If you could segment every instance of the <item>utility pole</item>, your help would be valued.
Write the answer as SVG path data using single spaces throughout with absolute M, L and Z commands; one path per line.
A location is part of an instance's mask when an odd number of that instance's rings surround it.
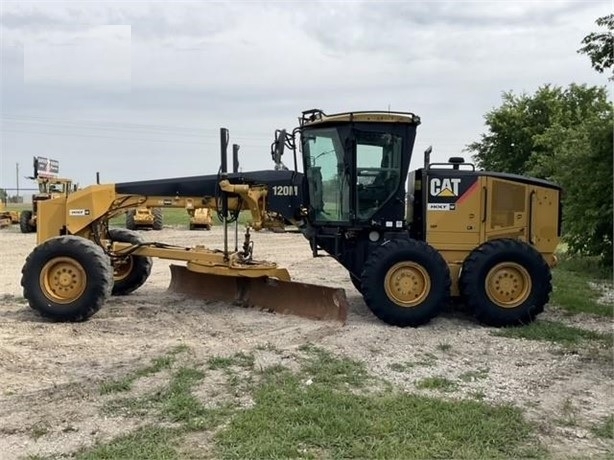
M 19 186 L 19 163 L 16 163 L 16 202 L 19 203 L 20 203 L 20 198 L 19 200 L 20 195 Z

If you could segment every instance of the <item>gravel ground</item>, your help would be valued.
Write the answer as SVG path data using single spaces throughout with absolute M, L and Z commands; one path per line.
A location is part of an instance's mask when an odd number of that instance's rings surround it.
M 108 440 L 133 428 L 136 422 L 101 415 L 99 409 L 105 399 L 96 392 L 100 381 L 120 375 L 179 344 L 188 345 L 198 359 L 241 352 L 259 352 L 266 343 L 290 351 L 310 342 L 336 353 L 363 361 L 372 372 L 406 391 L 452 398 L 479 398 L 492 403 L 511 403 L 525 409 L 528 418 L 537 422 L 541 439 L 556 457 L 608 456 L 614 452 L 614 443 L 595 437 L 589 429 L 614 412 L 611 362 L 592 359 L 590 353 L 570 353 L 550 343 L 495 337 L 492 328 L 479 326 L 461 313 L 446 313 L 424 327 L 404 329 L 388 326 L 373 316 L 351 283 L 345 270 L 329 257 L 314 258 L 304 237 L 293 233 L 279 234 L 264 232 L 253 234 L 256 258 L 275 261 L 288 269 L 295 280 L 344 288 L 351 306 L 346 326 L 243 309 L 221 303 L 193 300 L 166 291 L 170 278 L 167 261 L 156 260 L 149 281 L 131 296 L 113 298 L 88 322 L 74 324 L 54 323 L 42 319 L 25 304 L 20 287 L 20 269 L 35 244 L 35 234 L 20 234 L 16 225 L 0 232 L 1 275 L 0 288 L 0 458 L 67 453 L 97 441 Z M 167 228 L 159 232 L 142 232 L 146 239 L 190 246 L 198 244 L 221 248 L 222 232 L 218 226 L 209 232 Z M 612 332 L 612 322 L 591 317 L 567 318 L 551 308 L 540 317 L 604 332 Z M 436 375 L 458 382 L 458 389 L 443 394 L 427 390 L 416 390 L 415 382 Z M 572 410 L 575 424 L 558 422 Z

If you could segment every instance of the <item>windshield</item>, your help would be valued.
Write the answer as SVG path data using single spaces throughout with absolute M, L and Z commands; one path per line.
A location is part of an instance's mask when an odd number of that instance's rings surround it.
M 352 215 L 355 220 L 364 222 L 369 221 L 397 192 L 401 183 L 401 177 L 403 146 L 403 137 L 381 127 L 370 125 L 370 129 L 348 128 L 347 126 L 305 129 L 302 136 L 302 145 L 306 178 L 308 182 L 310 201 L 315 221 L 338 222 L 349 222 Z M 352 150 L 346 149 L 346 145 L 353 146 Z M 352 139 L 350 144 L 345 141 Z
M 39 193 L 56 193 L 63 194 L 67 188 L 67 184 L 63 182 L 41 181 L 39 184 Z
M 338 130 L 333 128 L 306 130 L 303 135 L 303 153 L 305 161 L 305 171 L 308 182 L 311 205 L 314 212 L 316 221 L 325 221 L 336 222 L 349 221 L 350 206 L 349 199 L 349 180 L 344 165 L 344 150 Z

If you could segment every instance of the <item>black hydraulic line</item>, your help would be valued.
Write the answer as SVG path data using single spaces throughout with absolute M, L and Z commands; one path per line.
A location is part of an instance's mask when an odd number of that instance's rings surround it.
M 233 168 L 233 172 L 234 174 L 238 173 L 239 165 L 239 156 L 238 158 L 240 146 L 237 144 L 233 144 L 233 154 L 232 158 Z M 240 211 L 237 211 L 234 221 L 235 225 L 235 246 L 234 251 L 238 253 L 238 231 L 239 219 Z
M 229 131 L 225 128 L 220 128 L 221 161 L 220 174 L 221 179 L 223 180 L 228 178 L 227 159 L 227 150 L 229 139 Z M 222 206 L 222 213 L 224 229 L 224 258 L 227 262 L 229 258 L 228 253 L 228 194 L 221 190 Z

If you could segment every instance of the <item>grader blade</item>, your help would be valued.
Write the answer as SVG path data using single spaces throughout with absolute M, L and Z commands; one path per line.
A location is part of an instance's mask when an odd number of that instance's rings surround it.
M 223 275 L 195 272 L 188 270 L 185 266 L 171 265 L 171 281 L 169 287 L 169 291 L 181 293 L 193 298 L 231 302 L 231 304 L 284 314 L 289 314 L 317 320 L 339 321 L 344 324 L 347 318 L 348 302 L 343 289 L 310 284 L 286 281 L 264 277 L 227 276 Z

